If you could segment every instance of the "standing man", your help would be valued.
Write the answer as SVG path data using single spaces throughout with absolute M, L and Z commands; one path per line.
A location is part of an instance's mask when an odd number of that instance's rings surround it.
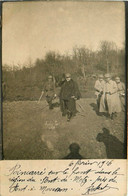
M 120 98 L 122 109 L 124 112 L 125 110 L 125 86 L 123 82 L 121 82 L 119 77 L 116 77 L 115 80 L 117 85 L 118 91 L 119 96 Z
M 70 121 L 71 117 L 75 116 L 76 114 L 76 100 L 80 98 L 81 96 L 80 92 L 77 85 L 71 78 L 71 74 L 67 73 L 65 76 L 65 80 L 66 79 L 64 83 L 62 84 L 60 94 L 60 99 L 63 103 L 63 107 L 62 116 L 67 115 L 67 121 Z
M 103 76 L 101 73 L 98 77 L 98 80 L 96 80 L 95 85 L 94 87 L 96 91 L 95 94 L 97 98 L 96 100 L 97 102 L 98 113 L 99 113 L 100 103 L 101 97 L 103 93 L 104 86 L 105 82 L 103 78 Z
M 48 103 L 49 107 L 49 109 L 53 109 L 53 107 L 52 102 L 55 97 L 56 97 L 55 88 L 55 81 L 54 83 L 53 78 L 50 74 L 48 77 L 48 81 L 45 83 L 44 87 L 44 91 L 42 91 L 45 95 L 47 103 Z
M 111 119 L 113 120 L 113 119 L 116 115 L 116 113 L 121 112 L 121 103 L 119 97 L 117 86 L 116 82 L 112 80 L 110 74 L 105 74 L 105 78 L 106 84 L 105 82 L 102 98 L 100 108 L 100 112 L 102 112 L 107 111 Z

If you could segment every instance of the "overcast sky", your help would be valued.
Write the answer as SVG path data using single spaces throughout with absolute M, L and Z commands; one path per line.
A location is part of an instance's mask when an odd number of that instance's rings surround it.
M 18 64 L 18 63 L 22 65 L 27 62 L 28 62 L 30 58 L 33 62 L 38 58 L 43 58 L 48 50 L 52 50 L 60 52 L 62 54 L 67 53 L 71 54 L 72 49 L 75 45 L 80 46 L 85 45 L 93 50 L 98 49 L 99 42 L 103 40 L 112 41 L 116 43 L 118 47 L 123 47 L 124 40 L 125 36 L 124 3 L 118 2 L 11 2 L 9 3 L 4 3 L 3 6 L 3 33 L 2 31 L 3 39 L 2 48 L 3 62 L 11 65 L 14 64 Z

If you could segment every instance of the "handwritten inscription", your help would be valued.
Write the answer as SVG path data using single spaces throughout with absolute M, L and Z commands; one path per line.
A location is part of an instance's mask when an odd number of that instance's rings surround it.
M 6 175 L 8 177 L 9 185 L 9 193 L 20 192 L 27 193 L 25 192 L 36 191 L 40 191 L 41 194 L 46 194 L 47 196 L 49 192 L 54 193 L 70 193 L 70 192 L 79 190 L 80 195 L 90 195 L 99 194 L 105 192 L 109 190 L 114 190 L 119 191 L 118 184 L 118 179 L 119 177 L 124 175 L 121 171 L 121 167 L 112 167 L 114 163 L 113 164 L 113 160 L 96 161 L 90 160 L 85 161 L 81 160 L 76 160 L 74 161 L 69 161 L 62 167 L 58 167 L 62 169 L 57 169 L 53 167 L 50 169 L 46 168 L 42 168 L 38 170 L 25 170 L 20 163 L 18 163 L 8 169 Z

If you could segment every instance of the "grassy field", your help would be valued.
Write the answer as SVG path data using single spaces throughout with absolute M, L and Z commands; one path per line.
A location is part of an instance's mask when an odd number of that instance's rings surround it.
M 36 101 L 25 101 L 3 102 L 3 133 L 4 155 L 4 159 L 61 159 L 66 156 L 69 152 L 69 145 L 74 142 L 78 143 L 80 147 L 80 154 L 85 158 L 93 159 L 98 158 L 96 159 L 111 158 L 108 153 L 113 152 L 113 156 L 117 156 L 121 149 L 124 141 L 124 113 L 122 112 L 118 115 L 116 119 L 112 121 L 112 120 L 106 118 L 106 116 L 98 116 L 96 113 L 96 108 L 95 99 L 85 98 L 78 101 L 77 106 L 78 112 L 76 116 L 68 123 L 66 117 L 62 117 L 59 107 L 55 107 L 52 111 L 48 109 L 47 104 L 45 100 L 40 101 L 39 103 Z M 103 140 L 101 143 L 97 138 L 99 133 L 103 136 Z M 109 130 L 109 135 L 104 136 L 104 129 Z M 123 152 L 121 158 L 123 158 Z M 83 109 L 80 106 L 82 105 Z

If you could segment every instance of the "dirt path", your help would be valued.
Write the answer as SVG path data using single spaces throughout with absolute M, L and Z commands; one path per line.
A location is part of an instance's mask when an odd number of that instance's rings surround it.
M 79 144 L 80 148 L 80 154 L 85 158 L 96 159 L 103 158 L 107 158 L 107 153 L 106 148 L 104 143 L 96 140 L 97 136 L 100 132 L 102 135 L 105 127 L 109 132 L 109 136 L 110 134 L 115 137 L 114 141 L 118 142 L 124 142 L 124 112 L 120 113 L 114 121 L 112 121 L 104 116 L 97 116 L 95 109 L 95 99 L 81 99 L 77 105 L 78 112 L 76 116 L 69 122 L 67 122 L 66 117 L 62 117 L 59 107 L 57 107 L 52 110 L 48 110 L 45 100 L 38 103 L 34 101 L 10 102 L 5 102 L 3 105 L 3 118 L 4 140 L 4 158 L 7 159 L 60 159 L 66 156 L 69 152 L 68 148 L 71 143 L 75 142 Z M 78 105 L 82 105 L 83 109 Z M 108 143 L 110 145 L 116 145 Z M 113 149 L 113 146 L 109 147 Z

